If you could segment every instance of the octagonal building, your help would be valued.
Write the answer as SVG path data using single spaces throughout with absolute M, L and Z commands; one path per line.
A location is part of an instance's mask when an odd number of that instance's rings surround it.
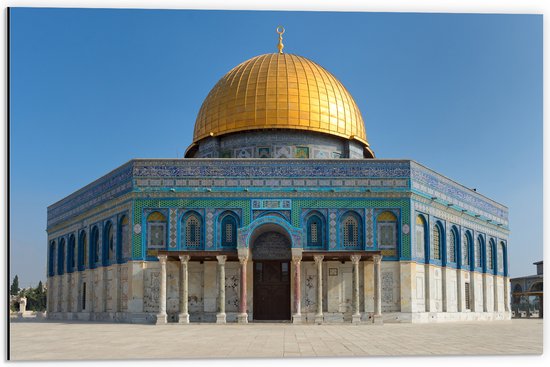
M 195 122 L 193 141 L 182 159 L 133 159 L 48 208 L 47 230 L 48 318 L 151 323 L 286 321 L 296 323 L 354 322 L 359 323 L 411 322 L 509 319 L 508 234 L 508 208 L 414 161 L 376 158 L 367 138 L 363 117 L 350 93 L 330 72 L 305 57 L 284 53 L 280 43 L 279 52 L 257 56 L 236 66 L 220 79 L 203 102 Z

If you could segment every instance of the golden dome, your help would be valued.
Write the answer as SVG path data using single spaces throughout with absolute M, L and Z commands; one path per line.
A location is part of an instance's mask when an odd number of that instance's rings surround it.
M 196 120 L 193 139 L 194 143 L 208 136 L 218 136 L 234 132 L 264 129 L 290 129 L 320 132 L 358 141 L 373 156 L 368 144 L 362 116 L 353 98 L 343 85 L 330 73 L 312 61 L 300 56 L 290 54 L 274 53 L 257 56 L 238 65 L 221 78 L 207 96 L 201 107 Z

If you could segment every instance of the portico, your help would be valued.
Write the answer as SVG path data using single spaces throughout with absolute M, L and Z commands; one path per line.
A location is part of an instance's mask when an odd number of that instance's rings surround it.
M 374 311 L 370 319 L 375 323 L 381 323 L 382 318 L 381 305 L 381 296 L 380 265 L 382 257 L 378 251 L 341 252 L 327 251 L 304 251 L 300 249 L 293 249 L 290 263 L 291 269 L 286 270 L 289 280 L 289 285 L 287 299 L 292 300 L 292 304 L 288 303 L 288 318 L 271 319 L 267 318 L 265 313 L 256 315 L 260 310 L 254 307 L 254 302 L 262 302 L 252 294 L 253 301 L 251 307 L 256 310 L 254 316 L 250 317 L 248 297 L 249 290 L 257 290 L 248 281 L 248 266 L 250 254 L 247 250 L 240 249 L 236 251 L 217 252 L 212 254 L 204 251 L 159 251 L 158 256 L 160 267 L 159 302 L 159 311 L 157 315 L 157 324 L 165 324 L 169 321 L 166 313 L 167 293 L 167 263 L 177 264 L 180 274 L 178 281 L 178 302 L 179 306 L 177 322 L 181 324 L 190 324 L 189 303 L 189 278 L 188 271 L 190 262 L 202 263 L 215 261 L 216 265 L 217 292 L 216 297 L 216 323 L 223 324 L 227 322 L 225 306 L 227 302 L 226 297 L 226 281 L 225 268 L 228 263 L 239 263 L 239 274 L 238 281 L 239 289 L 237 323 L 244 323 L 257 320 L 283 321 L 287 320 L 296 323 L 313 322 L 319 324 L 327 322 L 324 317 L 327 307 L 326 296 L 327 292 L 323 280 L 328 275 L 323 272 L 324 259 L 341 263 L 352 262 L 352 298 L 351 323 L 361 323 L 366 312 L 365 307 L 361 307 L 360 294 L 365 294 L 367 288 L 374 290 L 373 295 Z M 315 316 L 313 320 L 306 321 L 302 316 L 303 312 L 302 301 L 305 297 L 302 291 L 302 284 L 307 282 L 307 287 L 312 287 L 308 281 L 304 282 L 302 275 L 303 264 L 314 262 L 317 273 L 315 287 Z M 371 284 L 367 287 L 360 282 L 360 266 L 365 262 L 374 264 L 374 269 Z M 269 298 L 267 302 L 276 303 L 278 296 L 275 291 L 281 291 L 280 283 L 275 283 L 274 296 Z M 273 276 L 268 272 L 264 271 L 262 275 Z M 271 291 L 268 284 L 263 291 Z M 256 269 L 252 260 L 252 268 Z M 259 265 L 266 263 L 258 261 Z M 262 280 L 256 279 L 258 283 Z

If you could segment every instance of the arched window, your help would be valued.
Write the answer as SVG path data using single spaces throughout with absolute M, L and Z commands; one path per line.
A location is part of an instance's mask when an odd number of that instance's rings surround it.
M 463 235 L 462 242 L 462 265 L 466 265 L 466 266 L 470 265 L 470 251 L 471 243 L 469 235 L 465 232 Z
M 222 217 L 221 224 L 221 243 L 222 247 L 236 247 L 237 243 L 237 220 L 232 214 L 228 214 Z
M 431 258 L 436 260 L 440 260 L 441 258 L 441 243 L 442 245 L 441 236 L 441 231 L 438 225 L 436 223 L 433 227 L 433 238 L 431 252 Z
M 182 243 L 184 243 L 186 247 L 195 248 L 201 248 L 202 244 L 202 219 L 198 213 L 192 212 L 183 217 L 183 234 Z
M 493 249 L 494 243 L 492 239 L 491 239 L 487 245 L 486 250 L 487 269 L 493 270 L 492 269 L 494 268 L 493 253 Z
M 360 221 L 358 216 L 354 213 L 348 213 L 343 217 L 342 222 L 342 240 L 343 247 L 361 247 L 361 236 Z
M 49 260 L 48 264 L 49 270 L 49 276 L 54 276 L 55 274 L 55 267 L 54 269 L 55 263 L 56 249 L 56 245 L 55 241 L 51 241 L 50 243 L 49 250 Z
M 88 246 L 86 233 L 85 231 L 81 231 L 79 237 L 79 254 L 78 258 L 79 260 L 78 269 L 83 271 L 86 267 L 88 263 Z
M 397 217 L 391 212 L 387 211 L 380 214 L 377 218 L 377 242 L 379 247 L 384 248 L 395 248 L 397 245 Z
M 58 266 L 57 273 L 61 276 L 64 272 L 64 267 L 65 263 L 64 260 L 66 255 L 65 252 L 65 240 L 64 238 L 60 240 L 58 252 Z
M 498 271 L 502 273 L 503 271 L 504 273 L 504 242 L 500 242 L 499 247 L 498 245 L 497 260 Z
M 415 235 L 416 239 L 416 245 L 417 257 L 422 258 L 424 257 L 425 251 L 425 233 L 426 233 L 425 229 L 426 223 L 423 217 L 424 216 L 418 215 L 416 218 L 416 231 Z
M 90 254 L 89 258 L 90 262 L 89 264 L 89 268 L 95 268 L 96 263 L 99 261 L 99 231 L 97 226 L 92 227 L 91 235 Z
M 325 243 L 325 229 L 324 222 L 320 214 L 315 213 L 310 215 L 307 219 L 306 223 L 307 233 L 307 247 L 323 247 Z
M 161 249 L 166 248 L 167 242 L 166 218 L 161 212 L 155 211 L 148 216 L 147 221 L 147 248 L 152 249 Z
M 77 256 L 76 249 L 75 237 L 72 233 L 69 237 L 68 246 L 67 271 L 69 272 L 73 272 L 76 264 L 76 254 Z
M 482 241 L 481 237 L 478 237 L 477 239 L 474 253 L 475 257 L 475 266 L 479 268 L 482 267 L 482 250 L 483 244 L 482 246 Z
M 449 262 L 454 263 L 456 262 L 456 251 L 458 247 L 458 237 L 456 234 L 456 229 L 454 228 L 453 227 L 449 233 L 449 241 L 448 245 L 447 250 L 448 255 L 447 258 Z
M 104 265 L 108 265 L 114 261 L 115 257 L 115 248 L 114 233 L 114 229 L 111 221 L 108 221 L 105 226 L 104 232 L 103 251 L 103 261 Z
M 118 239 L 119 241 L 117 257 L 120 262 L 123 258 L 129 258 L 130 256 L 129 227 L 129 223 L 128 216 L 124 215 L 121 219 L 118 229 L 119 233 Z

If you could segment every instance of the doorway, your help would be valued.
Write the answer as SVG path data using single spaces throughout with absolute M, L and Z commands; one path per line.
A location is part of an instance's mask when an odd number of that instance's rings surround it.
M 254 304 L 254 319 L 259 320 L 290 320 L 290 261 L 259 261 L 254 263 Z
M 255 320 L 266 320 L 277 321 L 290 320 L 291 314 L 290 281 L 290 259 L 291 255 L 289 238 L 280 232 L 270 231 L 259 235 L 254 242 L 252 250 L 252 258 L 254 263 L 253 270 L 253 316 Z

